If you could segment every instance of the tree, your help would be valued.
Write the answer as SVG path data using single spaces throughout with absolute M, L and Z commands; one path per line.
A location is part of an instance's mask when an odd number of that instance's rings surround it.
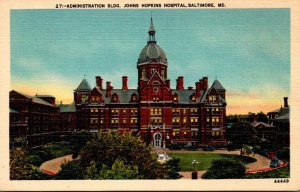
M 138 172 L 138 168 L 137 166 L 125 165 L 123 161 L 118 159 L 117 159 L 112 166 L 112 168 L 107 170 L 101 170 L 99 176 L 100 179 L 138 179 L 141 177 Z
M 134 136 L 130 133 L 120 134 L 111 132 L 105 133 L 100 132 L 90 141 L 89 141 L 85 147 L 83 147 L 80 153 L 80 163 L 84 170 L 89 167 L 92 161 L 94 161 L 96 165 L 97 170 L 101 170 L 104 164 L 108 169 L 112 169 L 113 164 L 117 162 L 117 159 L 123 162 L 124 166 L 129 165 L 132 167 L 138 167 L 138 178 L 149 179 L 153 179 L 157 178 L 157 174 L 159 166 L 157 162 L 156 157 L 152 150 L 151 146 L 147 146 L 141 139 L 138 135 Z
M 166 174 L 165 179 L 177 179 L 182 177 L 178 172 L 181 170 L 179 166 L 180 159 L 178 158 L 173 158 L 169 160 L 165 163 L 165 170 Z
M 229 142 L 228 147 L 228 148 L 235 149 L 240 149 L 241 153 L 240 153 L 242 156 L 242 150 L 244 146 L 248 145 L 252 145 L 258 142 L 254 131 L 252 126 L 247 122 L 243 122 L 239 121 L 235 123 L 234 123 L 230 129 L 227 129 L 226 135 Z
M 33 167 L 29 162 L 27 158 L 27 152 L 22 148 L 18 147 L 16 148 L 11 150 L 10 153 L 10 179 L 15 180 L 25 180 L 30 179 L 32 168 L 33 170 Z
M 70 139 L 70 143 L 72 147 L 72 158 L 74 159 L 78 156 L 80 149 L 84 147 L 89 140 L 92 139 L 93 136 L 92 133 L 82 130 L 83 131 L 75 132 L 73 133 Z
M 218 160 L 213 160 L 212 163 L 211 167 L 208 170 L 202 177 L 202 178 L 207 179 L 240 179 L 245 177 L 245 173 L 246 169 L 244 165 L 241 162 L 229 159 L 216 159 Z
M 74 160 L 76 161 L 72 161 L 66 162 L 65 163 L 61 165 L 61 170 L 55 175 L 55 179 L 60 180 L 72 180 L 83 179 L 83 172 L 78 161 Z

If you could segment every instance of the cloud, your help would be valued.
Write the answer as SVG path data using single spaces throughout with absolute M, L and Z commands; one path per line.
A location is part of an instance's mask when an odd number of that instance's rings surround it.
M 266 113 L 270 111 L 274 110 L 280 107 L 283 103 L 283 97 L 289 96 L 289 91 L 284 87 L 280 87 L 274 84 L 267 83 L 265 84 L 257 85 L 250 88 L 246 91 L 232 90 L 234 91 L 228 91 L 226 96 L 227 102 L 227 114 L 246 114 L 249 112 L 258 112 L 262 111 Z

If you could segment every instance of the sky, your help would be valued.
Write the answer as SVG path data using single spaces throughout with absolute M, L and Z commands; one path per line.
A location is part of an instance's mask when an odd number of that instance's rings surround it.
M 111 81 L 113 88 L 121 88 L 121 76 L 128 76 L 129 88 L 137 88 L 137 71 L 136 64 L 140 52 L 147 42 L 151 11 L 156 31 L 157 44 L 165 51 L 168 61 L 168 76 L 171 81 L 171 87 L 175 89 L 177 76 L 184 76 L 184 87 L 195 86 L 195 82 L 204 76 L 208 77 L 210 86 L 215 79 L 219 80 L 226 90 L 227 108 L 227 114 L 246 114 L 250 112 L 268 112 L 276 109 L 283 105 L 283 97 L 290 95 L 290 9 L 239 9 L 163 10 L 147 10 L 11 10 L 11 89 L 31 95 L 40 94 L 49 94 L 56 97 L 56 102 L 71 103 L 73 99 L 73 90 L 77 88 L 84 76 L 91 86 L 95 86 L 95 76 L 101 76 L 106 81 Z

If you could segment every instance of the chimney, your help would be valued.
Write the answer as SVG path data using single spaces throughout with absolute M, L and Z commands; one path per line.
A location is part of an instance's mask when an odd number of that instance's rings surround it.
M 111 95 L 111 82 L 106 82 L 106 97 L 110 97 Z
M 204 83 L 203 79 L 200 79 L 199 82 L 199 86 L 200 90 L 204 90 L 203 87 Z
M 284 97 L 284 107 L 288 107 L 288 97 Z
M 203 77 L 203 88 L 205 91 L 208 87 L 208 77 Z
M 197 82 L 195 83 L 196 91 L 196 96 L 199 97 L 200 95 L 200 89 L 201 91 L 200 87 L 200 83 L 202 82 Z
M 193 90 L 193 88 L 194 87 L 190 86 L 189 85 L 188 90 Z
M 123 76 L 122 79 L 122 90 L 128 90 L 128 77 L 127 76 Z
M 176 79 L 177 83 L 176 88 L 178 90 L 183 90 L 184 89 L 183 76 L 179 76 L 177 80 Z
M 102 85 L 103 79 L 102 80 L 101 76 L 96 76 L 96 85 L 101 91 L 103 89 Z
M 168 88 L 170 88 L 170 80 L 168 79 L 167 78 L 166 83 Z

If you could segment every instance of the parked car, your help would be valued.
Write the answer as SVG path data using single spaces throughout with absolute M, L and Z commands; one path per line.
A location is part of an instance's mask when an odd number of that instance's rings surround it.
M 211 146 L 205 146 L 204 148 L 203 146 L 203 151 L 214 151 L 214 148 Z
M 270 166 L 271 167 L 278 167 L 280 165 L 280 161 L 277 157 L 273 157 L 272 159 L 271 157 Z

